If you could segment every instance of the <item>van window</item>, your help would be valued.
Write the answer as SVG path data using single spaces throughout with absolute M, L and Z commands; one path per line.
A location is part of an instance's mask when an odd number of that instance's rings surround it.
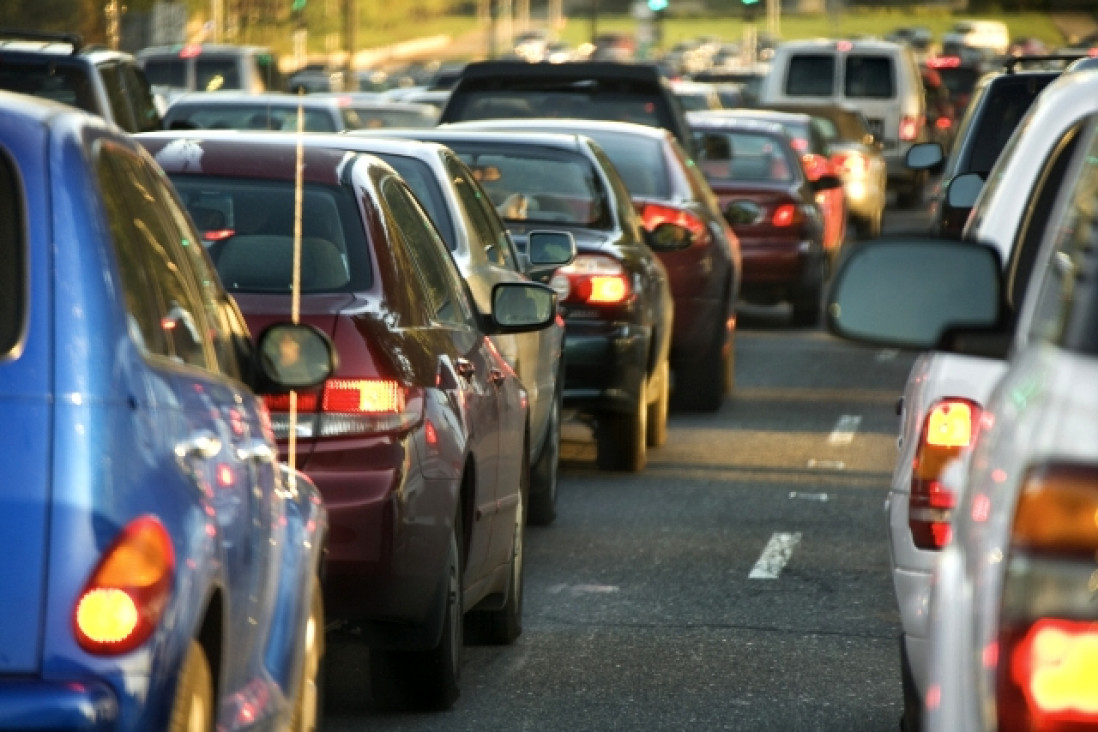
M 154 85 L 181 88 L 188 88 L 186 63 L 183 59 L 173 58 L 171 59 L 150 59 L 144 62 L 143 70 L 150 84 Z
M 833 85 L 836 57 L 832 54 L 805 54 L 790 57 L 786 80 L 785 94 L 789 96 L 822 96 L 829 97 L 834 94 Z
M 0 354 L 7 354 L 14 348 L 20 338 L 26 313 L 25 292 L 26 264 L 26 235 L 23 218 L 24 203 L 14 167 L 6 154 L 0 154 Z
M 235 59 L 204 59 L 200 58 L 196 61 L 195 70 L 195 77 L 196 91 L 215 91 L 225 89 L 242 89 L 238 65 Z
M 846 58 L 844 81 L 844 95 L 851 98 L 890 98 L 894 96 L 895 84 L 892 59 L 885 56 L 851 55 Z

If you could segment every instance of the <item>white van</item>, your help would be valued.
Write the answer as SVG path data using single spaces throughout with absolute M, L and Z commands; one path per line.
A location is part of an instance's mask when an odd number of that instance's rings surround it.
M 781 43 L 775 50 L 770 72 L 763 83 L 760 95 L 760 106 L 771 104 L 848 104 L 864 113 L 874 135 L 882 144 L 888 172 L 888 188 L 896 192 L 898 206 L 913 207 L 921 203 L 927 177 L 926 171 L 913 171 L 905 166 L 904 157 L 911 144 L 928 140 L 924 91 L 919 68 L 910 48 L 905 44 L 879 40 L 820 39 Z

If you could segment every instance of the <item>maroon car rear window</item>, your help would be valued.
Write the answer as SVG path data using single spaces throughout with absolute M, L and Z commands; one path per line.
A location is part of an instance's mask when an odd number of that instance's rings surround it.
M 11 162 L 5 154 L 0 153 L 0 355 L 11 351 L 19 340 L 25 315 L 25 268 L 26 246 L 23 222 L 23 207 L 21 194 Z

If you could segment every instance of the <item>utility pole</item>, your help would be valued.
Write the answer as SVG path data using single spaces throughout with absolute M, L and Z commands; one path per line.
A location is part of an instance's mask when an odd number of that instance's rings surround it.
M 127 9 L 120 4 L 119 0 L 107 0 L 104 10 L 106 21 L 106 32 L 109 49 L 118 50 L 120 46 L 120 36 L 121 30 L 120 26 L 121 16 Z
M 590 41 L 593 45 L 596 44 L 597 32 L 598 6 L 598 0 L 591 0 L 590 23 Z

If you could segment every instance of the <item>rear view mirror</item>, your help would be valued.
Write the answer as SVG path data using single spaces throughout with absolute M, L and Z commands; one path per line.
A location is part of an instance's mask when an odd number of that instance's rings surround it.
M 557 313 L 557 295 L 555 291 L 542 284 L 526 282 L 506 282 L 495 284 L 492 293 L 492 308 L 496 331 L 501 333 L 537 330 L 548 326 L 555 321 Z
M 923 350 L 936 349 L 947 331 L 959 329 L 989 329 L 999 325 L 1002 299 L 999 255 L 993 248 L 970 242 L 927 238 L 902 237 L 868 241 L 854 248 L 842 262 L 832 284 L 827 307 L 828 328 L 835 334 L 850 340 L 878 345 Z
M 940 143 L 921 143 L 910 146 L 905 156 L 905 164 L 909 169 L 918 170 L 928 170 L 936 172 L 942 167 L 945 161 L 944 151 Z
M 576 246 L 574 238 L 570 232 L 558 231 L 532 231 L 528 233 L 527 246 L 527 255 L 532 268 L 550 267 L 554 268 L 570 264 L 574 260 L 576 253 Z
M 693 235 L 690 230 L 680 225 L 664 221 L 651 230 L 645 230 L 645 241 L 649 248 L 656 252 L 665 252 L 676 251 L 688 248 L 693 241 Z
M 754 201 L 748 200 L 735 200 L 728 203 L 724 210 L 724 215 L 729 224 L 733 226 L 740 225 L 757 223 L 763 217 L 764 213 L 763 207 Z
M 334 348 L 326 334 L 311 325 L 288 323 L 276 324 L 266 329 L 258 340 L 259 370 L 274 391 L 313 388 L 324 382 L 334 371 L 336 366 Z
M 950 207 L 960 209 L 972 209 L 984 185 L 984 179 L 977 173 L 968 173 L 958 176 L 949 182 L 946 192 L 946 202 Z

